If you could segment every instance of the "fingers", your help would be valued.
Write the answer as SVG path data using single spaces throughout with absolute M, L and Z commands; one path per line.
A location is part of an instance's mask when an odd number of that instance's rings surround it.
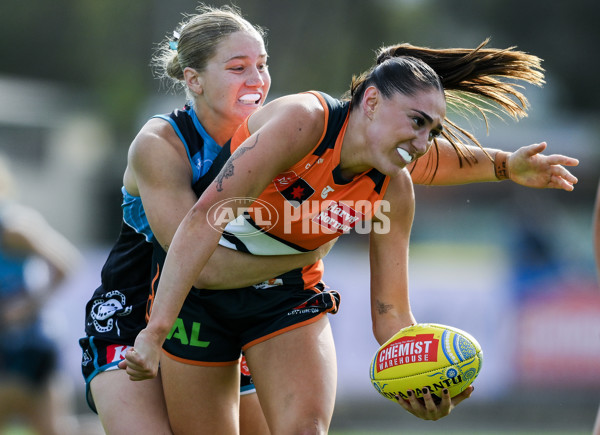
M 435 402 L 429 389 L 427 388 L 423 388 L 423 398 L 425 406 L 427 413 L 427 420 L 435 421 L 449 414 L 450 410 L 450 405 L 445 409 L 441 405 L 439 409 Z
M 576 177 L 570 173 L 567 169 L 561 166 L 555 166 L 553 169 L 553 176 L 556 177 L 563 179 L 567 182 L 571 184 L 576 184 L 578 181 L 577 177 Z
M 136 351 L 134 348 L 130 348 L 125 355 L 125 359 L 118 364 L 119 368 L 125 369 L 129 377 L 133 381 L 138 381 L 142 380 L 151 379 L 155 377 L 156 373 L 151 369 L 146 368 L 143 359 Z
M 417 398 L 414 392 L 411 390 L 407 391 L 408 400 L 397 396 L 396 398 L 399 404 L 406 410 L 417 417 L 426 420 L 438 420 L 448 415 L 455 406 L 470 396 L 473 390 L 472 385 L 462 393 L 453 398 L 450 397 L 450 393 L 448 389 L 443 390 L 438 404 L 427 387 L 422 389 L 422 399 Z
M 452 402 L 453 406 L 456 406 L 464 400 L 469 398 L 474 390 L 474 387 L 471 385 L 464 391 L 452 398 Z
M 547 143 L 545 142 L 541 142 L 541 143 L 529 145 L 529 146 L 524 147 L 525 151 L 528 156 L 532 156 L 540 153 L 544 151 L 547 147 Z
M 409 397 L 408 402 L 408 406 L 403 407 L 414 415 L 422 419 L 426 419 L 427 410 L 425 407 L 423 402 L 417 398 L 415 393 L 411 389 L 407 393 Z
M 456 404 L 452 402 L 452 401 L 449 390 L 447 388 L 442 391 L 442 396 L 440 404 L 440 408 L 445 411 L 445 415 L 449 414 L 451 410 Z
M 567 156 L 560 154 L 553 154 L 545 157 L 547 162 L 550 165 L 576 166 L 580 163 L 578 159 Z M 547 147 L 547 142 L 543 142 L 522 147 L 524 154 L 528 157 L 532 157 L 544 151 Z
M 511 178 L 514 182 L 528 187 L 537 188 L 551 188 L 572 191 L 578 180 L 567 168 L 576 166 L 580 163 L 577 159 L 559 154 L 545 155 L 540 154 L 548 145 L 544 142 L 522 147 L 511 155 Z
M 553 154 L 546 157 L 547 159 L 547 163 L 550 165 L 575 166 L 579 166 L 579 161 L 578 159 L 559 154 Z
M 409 401 L 413 398 L 414 395 L 413 392 L 409 390 L 406 395 L 410 396 L 408 400 L 403 398 L 399 396 L 396 396 L 396 399 L 401 406 L 407 411 L 412 413 L 412 408 L 413 404 Z
M 573 184 L 564 179 L 564 178 L 553 175 L 550 180 L 549 185 L 549 187 L 557 189 L 561 189 L 566 191 L 570 191 L 574 190 L 574 188 Z

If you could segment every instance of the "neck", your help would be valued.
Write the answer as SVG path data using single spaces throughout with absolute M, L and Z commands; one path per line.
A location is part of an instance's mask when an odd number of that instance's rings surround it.
M 195 105 L 193 109 L 202 126 L 215 142 L 221 146 L 223 146 L 233 135 L 239 125 L 231 122 L 223 118 L 218 117 L 213 114 L 204 112 L 198 109 Z
M 340 167 L 342 175 L 347 179 L 351 179 L 355 176 L 374 167 L 368 163 L 366 141 L 363 134 L 364 128 L 360 127 L 361 120 L 354 110 L 349 115 L 348 123 L 343 140 L 340 156 Z

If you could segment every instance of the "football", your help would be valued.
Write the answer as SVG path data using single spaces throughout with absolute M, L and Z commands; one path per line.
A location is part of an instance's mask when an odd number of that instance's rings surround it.
M 371 362 L 370 371 L 371 383 L 378 392 L 389 400 L 396 401 L 395 396 L 408 399 L 407 391 L 412 390 L 417 398 L 423 397 L 423 388 L 427 386 L 435 400 L 440 398 L 444 389 L 448 388 L 451 398 L 463 391 L 473 382 L 480 372 L 482 364 L 482 350 L 476 339 L 469 334 L 457 328 L 438 324 L 417 324 L 400 330 L 378 349 Z

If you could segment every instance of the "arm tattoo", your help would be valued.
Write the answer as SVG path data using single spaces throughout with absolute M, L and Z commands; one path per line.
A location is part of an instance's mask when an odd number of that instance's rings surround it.
M 227 161 L 224 167 L 221 171 L 217 177 L 215 181 L 217 186 L 216 187 L 219 192 L 223 190 L 223 183 L 224 179 L 232 177 L 234 174 L 234 168 L 233 161 L 240 157 L 242 155 L 249 150 L 255 147 L 258 141 L 260 134 L 258 134 L 253 145 L 244 147 L 239 147 L 234 153 Z
M 391 310 L 393 307 L 393 305 L 391 304 L 386 304 L 383 302 L 379 300 L 377 300 L 376 303 L 376 307 L 378 314 L 384 314 Z

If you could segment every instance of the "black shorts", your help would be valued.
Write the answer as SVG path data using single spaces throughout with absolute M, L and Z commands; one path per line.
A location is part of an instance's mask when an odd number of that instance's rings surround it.
M 119 344 L 103 340 L 100 338 L 92 336 L 85 336 L 78 341 L 82 350 L 82 372 L 86 385 L 86 392 L 85 396 L 88 405 L 93 412 L 97 412 L 91 392 L 90 387 L 91 380 L 101 372 L 113 370 L 118 370 L 118 363 L 125 358 L 125 354 L 132 345 L 126 344 Z M 240 366 L 241 375 L 240 386 L 240 394 L 248 394 L 255 393 L 256 391 L 250 372 L 244 358 L 243 357 Z M 43 360 L 37 359 L 32 360 L 28 358 L 29 364 L 25 365 L 20 361 L 21 371 L 25 367 L 29 367 L 35 362 L 40 362 Z M 47 364 L 43 367 L 50 368 Z
M 150 284 L 140 285 L 119 290 L 106 290 L 102 287 L 98 288 L 86 305 L 85 332 L 87 336 L 92 336 L 107 342 L 133 345 L 138 334 L 146 325 L 146 313 Z
M 191 289 L 181 311 L 163 347 L 168 356 L 184 363 L 198 365 L 214 366 L 236 364 L 240 357 L 242 351 L 256 344 L 295 328 L 314 322 L 326 313 L 336 313 L 341 299 L 336 291 L 324 291 L 324 285 L 320 283 L 315 288 L 305 289 L 300 286 L 284 284 L 263 288 L 250 287 L 232 290 L 207 290 Z
M 87 402 L 92 411 L 97 412 L 90 392 L 90 382 L 98 374 L 105 371 L 118 369 L 117 365 L 125 356 L 126 351 L 133 346 L 135 339 L 140 331 L 146 326 L 146 312 L 149 293 L 149 283 L 145 283 L 118 290 L 106 290 L 100 285 L 86 305 L 85 330 L 87 335 L 78 341 L 82 350 L 82 373 L 86 383 L 86 396 Z

